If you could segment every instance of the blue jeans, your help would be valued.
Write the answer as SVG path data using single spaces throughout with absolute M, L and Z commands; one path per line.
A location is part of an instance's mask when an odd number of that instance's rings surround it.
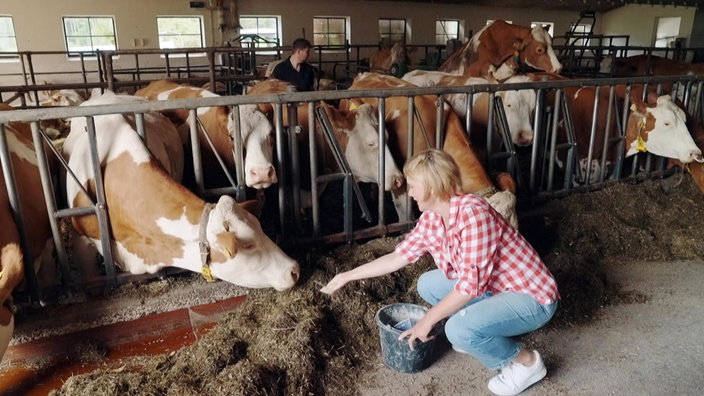
M 512 337 L 530 332 L 544 326 L 553 316 L 557 308 L 557 302 L 550 304 L 541 304 L 528 294 L 509 292 L 494 294 L 487 292 L 481 296 L 473 299 L 469 304 L 449 317 L 445 325 L 445 334 L 450 343 L 474 357 L 489 369 L 498 369 L 512 360 L 520 350 L 520 346 Z M 425 301 L 434 306 L 454 288 L 457 280 L 450 280 L 437 268 L 424 274 L 419 277 L 417 289 L 420 295 Z

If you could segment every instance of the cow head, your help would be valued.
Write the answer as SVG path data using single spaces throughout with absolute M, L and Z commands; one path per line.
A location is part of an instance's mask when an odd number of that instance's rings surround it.
M 535 108 L 536 98 L 535 90 L 529 89 L 522 90 L 517 90 L 499 91 L 497 94 L 501 96 L 511 136 L 512 142 L 519 146 L 523 146 L 530 145 L 533 140 L 533 133 L 531 121 L 531 114 Z M 505 83 L 519 83 L 532 81 L 531 77 L 522 75 L 512 77 L 505 81 Z
M 352 172 L 356 179 L 361 182 L 378 183 L 379 153 L 379 123 L 374 107 L 369 104 L 363 104 L 347 112 L 335 109 L 323 103 L 322 106 L 335 129 Z M 395 191 L 403 185 L 403 175 L 395 163 L 387 145 L 383 148 L 385 157 L 384 182 L 385 191 Z
M 213 276 L 219 279 L 248 288 L 263 288 L 272 287 L 280 291 L 292 288 L 299 279 L 300 269 L 298 263 L 289 257 L 269 238 L 262 231 L 259 221 L 250 213 L 243 208 L 231 197 L 224 195 L 219 200 L 210 213 L 206 231 L 206 236 L 211 248 L 211 261 L 210 268 Z
M 647 151 L 660 156 L 677 159 L 683 163 L 688 163 L 693 161 L 704 162 L 701 150 L 697 147 L 686 126 L 686 114 L 674 103 L 669 95 L 659 96 L 655 105 L 648 105 L 636 99 L 631 107 L 632 112 L 629 117 L 626 134 L 627 156 L 633 155 L 639 151 Z
M 552 40 L 548 32 L 544 29 L 542 25 L 537 25 L 531 31 L 530 37 L 517 40 L 514 44 L 514 49 L 520 53 L 520 57 L 523 62 L 534 68 L 558 74 L 560 73 L 562 67 L 552 47 Z
M 247 186 L 257 189 L 263 189 L 278 181 L 276 171 L 273 165 L 273 128 L 266 115 L 259 110 L 257 105 L 239 105 L 240 128 L 245 153 L 245 181 Z M 235 136 L 237 124 L 234 115 L 234 111 L 229 113 L 228 129 L 232 138 Z

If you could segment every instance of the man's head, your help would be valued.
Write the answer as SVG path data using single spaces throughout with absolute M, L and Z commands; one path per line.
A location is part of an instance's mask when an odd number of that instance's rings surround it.
M 308 58 L 311 47 L 312 49 L 312 44 L 308 40 L 304 38 L 298 38 L 293 41 L 292 46 L 292 56 L 297 57 L 300 62 L 305 62 Z

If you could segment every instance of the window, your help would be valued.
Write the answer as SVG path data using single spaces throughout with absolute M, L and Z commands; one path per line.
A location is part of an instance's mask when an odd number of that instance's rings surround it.
M 378 20 L 379 28 L 380 42 L 383 44 L 392 45 L 397 42 L 406 43 L 406 19 L 401 19 L 381 18 Z
M 8 16 L 0 16 L 0 52 L 17 52 L 18 50 L 14 27 L 12 17 Z M 0 55 L 1 56 L 10 56 L 8 55 Z
M 437 20 L 436 24 L 435 43 L 445 45 L 448 40 L 455 39 L 459 39 L 459 26 L 460 24 L 458 20 Z
M 241 43 L 249 43 L 256 48 L 260 48 L 275 47 L 279 45 L 280 39 L 279 17 L 244 16 L 240 16 L 240 23 L 241 27 L 240 34 L 242 36 Z
M 159 48 L 163 49 L 184 48 L 195 48 L 204 47 L 204 42 L 203 25 L 201 17 L 181 16 L 165 16 L 163 17 L 157 17 L 157 24 L 159 43 Z
M 664 47 L 671 48 L 675 47 L 676 40 L 679 35 L 680 22 L 681 18 L 679 17 L 663 17 L 657 19 L 657 24 L 655 41 L 654 46 L 663 48 Z
M 75 52 L 103 50 L 117 50 L 114 20 L 112 17 L 63 17 L 63 23 L 66 47 L 69 52 L 69 56 L 79 56 Z
M 554 23 L 550 22 L 531 22 L 531 28 L 533 28 L 539 25 L 542 25 L 551 37 L 554 37 Z
M 486 26 L 487 25 L 489 25 L 495 21 L 496 20 L 487 20 Z M 510 20 L 504 20 L 504 22 L 511 24 L 512 24 L 512 21 Z
M 340 46 L 344 45 L 347 38 L 347 18 L 341 17 L 314 17 L 313 32 L 313 45 L 334 46 Z

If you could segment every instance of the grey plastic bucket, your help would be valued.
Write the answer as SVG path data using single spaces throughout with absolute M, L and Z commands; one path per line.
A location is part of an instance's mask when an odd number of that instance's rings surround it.
M 393 327 L 409 318 L 412 326 L 427 313 L 428 308 L 408 303 L 396 303 L 381 308 L 376 313 L 375 320 L 379 328 L 382 358 L 386 366 L 399 372 L 410 373 L 421 371 L 429 366 L 432 362 L 435 342 L 435 338 L 425 342 L 415 341 L 414 350 L 410 349 L 407 339 L 399 340 L 399 336 L 403 331 Z M 437 325 L 432 331 L 437 335 L 439 326 Z

